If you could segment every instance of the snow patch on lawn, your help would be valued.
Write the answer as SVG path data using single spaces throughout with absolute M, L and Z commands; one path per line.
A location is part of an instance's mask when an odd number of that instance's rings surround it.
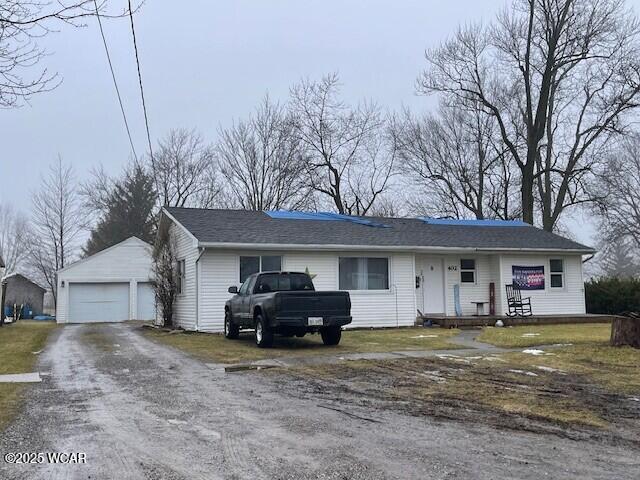
M 521 337 L 525 338 L 538 336 L 541 334 L 539 333 L 524 333 Z
M 506 363 L 506 360 L 498 356 L 487 356 L 483 358 L 483 359 L 487 361 L 497 361 L 501 362 Z
M 520 374 L 528 376 L 536 377 L 538 376 L 537 374 L 533 372 L 520 370 L 516 369 L 510 369 L 507 371 L 514 373 Z
M 539 370 L 551 373 L 559 373 L 564 375 L 565 373 L 564 371 L 550 367 L 546 366 L 534 366 Z
M 409 337 L 412 338 L 418 339 L 421 338 L 438 338 L 438 335 L 421 335 L 423 334 L 415 336 Z
M 542 350 L 538 349 L 526 349 L 521 352 L 523 353 L 530 354 L 535 356 L 546 355 L 552 355 L 548 353 L 546 353 Z

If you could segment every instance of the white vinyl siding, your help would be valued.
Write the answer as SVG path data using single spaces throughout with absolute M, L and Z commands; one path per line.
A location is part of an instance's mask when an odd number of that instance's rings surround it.
M 414 256 L 410 254 L 388 254 L 390 283 L 388 291 L 350 291 L 352 305 L 353 327 L 384 327 L 413 325 L 415 317 L 414 272 Z M 223 330 L 224 304 L 232 296 L 227 290 L 229 286 L 238 285 L 240 262 L 240 256 L 249 256 L 259 254 L 251 251 L 236 251 L 207 249 L 200 260 L 200 313 L 199 330 L 207 332 L 219 332 Z M 338 290 L 338 259 L 342 256 L 367 256 L 367 252 L 294 252 L 290 253 L 274 252 L 267 255 L 282 255 L 282 269 L 286 271 L 310 272 L 317 290 Z M 380 253 L 368 253 L 372 257 L 381 257 Z
M 503 284 L 511 283 L 513 265 L 532 266 L 544 266 L 545 274 L 545 290 L 522 291 L 522 296 L 531 297 L 532 310 L 534 315 L 554 314 L 585 314 L 584 284 L 582 268 L 582 259 L 580 255 L 551 256 L 529 254 L 531 255 L 505 255 L 502 259 Z M 562 259 L 564 268 L 563 279 L 563 288 L 551 288 L 550 269 L 550 261 L 552 259 Z M 502 302 L 503 311 L 506 311 L 506 301 L 503 295 Z M 504 289 L 504 285 L 500 285 L 501 289 Z
M 490 255 L 467 255 L 451 256 L 444 256 L 446 312 L 450 317 L 455 315 L 454 287 L 457 283 L 460 287 L 460 303 L 463 315 L 472 315 L 476 313 L 476 306 L 470 302 L 483 302 L 489 302 L 489 284 L 493 281 L 498 289 L 495 267 L 490 260 Z M 474 282 L 461 282 L 461 259 L 469 260 L 471 259 L 475 260 Z M 488 303 L 486 309 L 487 313 L 489 309 Z
M 198 256 L 198 251 L 193 238 L 185 232 L 182 228 L 172 224 L 170 228 L 170 234 L 175 241 L 175 256 L 177 259 L 184 260 L 184 279 L 182 287 L 182 293 L 176 296 L 174 304 L 174 325 L 190 330 L 195 330 L 196 326 L 196 272 L 195 263 Z
M 200 310 L 199 330 L 207 332 L 219 332 L 223 330 L 224 312 L 225 302 L 233 296 L 228 291 L 229 286 L 239 286 L 239 258 L 237 254 L 229 251 L 207 249 L 199 261 L 200 269 L 200 283 L 199 306 Z

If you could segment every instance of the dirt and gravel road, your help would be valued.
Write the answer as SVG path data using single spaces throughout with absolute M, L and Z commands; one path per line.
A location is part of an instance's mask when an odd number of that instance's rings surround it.
M 496 429 L 488 426 L 412 416 L 388 410 L 341 402 L 340 396 L 294 395 L 301 383 L 287 380 L 287 374 L 274 381 L 275 372 L 224 373 L 223 369 L 208 366 L 179 352 L 146 339 L 134 325 L 71 325 L 58 330 L 41 356 L 39 370 L 45 375 L 42 383 L 30 386 L 26 406 L 18 419 L 1 434 L 0 452 L 86 452 L 86 465 L 12 465 L 0 462 L 0 479 L 312 479 L 376 479 L 380 478 L 419 479 L 556 479 L 638 479 L 640 451 L 631 447 L 572 440 L 558 436 Z

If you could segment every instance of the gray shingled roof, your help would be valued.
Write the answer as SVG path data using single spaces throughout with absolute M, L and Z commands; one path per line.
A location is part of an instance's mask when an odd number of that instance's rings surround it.
M 173 207 L 166 210 L 202 243 L 276 244 L 297 245 L 328 245 L 394 247 L 438 247 L 492 249 L 521 249 L 570 250 L 591 253 L 593 249 L 558 235 L 530 226 L 462 226 L 428 224 L 419 219 L 403 218 L 373 218 L 391 228 L 381 228 L 339 221 L 275 219 L 259 211 L 178 208 Z

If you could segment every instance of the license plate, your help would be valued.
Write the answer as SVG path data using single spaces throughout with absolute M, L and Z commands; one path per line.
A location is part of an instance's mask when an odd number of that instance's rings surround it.
M 322 326 L 323 324 L 323 317 L 308 317 L 308 325 L 311 326 Z

